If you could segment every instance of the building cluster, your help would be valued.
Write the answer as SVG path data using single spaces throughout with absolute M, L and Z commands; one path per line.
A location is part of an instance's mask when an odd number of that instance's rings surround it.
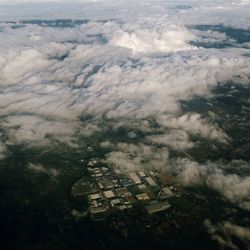
M 93 159 L 88 164 L 88 171 L 91 178 L 91 188 L 88 189 L 87 194 L 92 218 L 97 219 L 105 218 L 110 212 L 131 209 L 135 206 L 140 207 L 147 213 L 150 215 L 169 209 L 171 205 L 168 200 L 171 197 L 180 195 L 180 193 L 174 185 L 167 185 L 162 183 L 157 172 L 153 171 L 143 170 L 126 173 L 118 173 L 114 172 L 113 168 L 104 165 L 97 160 Z

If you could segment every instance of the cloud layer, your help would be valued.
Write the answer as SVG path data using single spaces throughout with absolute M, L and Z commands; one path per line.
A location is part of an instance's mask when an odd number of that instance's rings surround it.
M 211 221 L 209 220 L 205 220 L 204 224 L 207 229 L 208 233 L 211 235 L 212 239 L 218 243 L 222 249 L 228 248 L 229 249 L 236 249 L 234 250 L 241 249 L 235 244 L 234 239 L 235 237 L 242 242 L 243 242 L 247 245 L 249 244 L 250 240 L 250 229 L 242 226 L 237 225 L 231 222 L 227 221 L 213 225 Z
M 194 27 L 204 24 L 227 24 L 221 27 L 225 30 L 225 26 L 240 27 L 242 32 L 247 30 L 247 3 L 230 1 L 206 3 L 206 1 L 185 1 L 167 4 L 160 1 L 145 1 L 131 5 L 131 1 L 121 1 L 115 5 L 113 1 L 103 4 L 82 2 L 70 7 L 65 3 L 57 4 L 47 3 L 38 8 L 31 4 L 20 6 L 2 6 L 0 13 L 0 40 L 5 42 L 0 44 L 0 128 L 6 132 L 6 139 L 0 143 L 0 158 L 7 154 L 7 145 L 12 144 L 31 146 L 53 145 L 54 141 L 66 143 L 71 146 L 77 146 L 79 136 L 89 136 L 96 131 L 102 131 L 101 121 L 105 121 L 109 127 L 114 129 L 124 126 L 129 130 L 128 136 L 134 143 L 118 142 L 114 144 L 107 142 L 102 145 L 112 150 L 106 156 L 106 161 L 122 167 L 127 171 L 147 166 L 169 171 L 185 185 L 204 185 L 215 190 L 232 202 L 249 211 L 249 176 L 240 176 L 235 173 L 228 174 L 218 162 L 201 164 L 180 157 L 171 165 L 169 153 L 172 149 L 182 153 L 197 145 L 190 139 L 193 135 L 222 144 L 230 143 L 230 136 L 225 133 L 215 121 L 207 119 L 196 113 L 182 113 L 180 109 L 180 100 L 186 100 L 198 95 L 203 96 L 211 95 L 211 88 L 236 78 L 246 82 L 250 75 L 250 60 L 247 41 L 240 44 L 229 34 L 219 30 L 202 30 Z M 212 44 L 231 43 L 227 48 L 218 48 Z M 146 134 L 142 141 L 136 141 L 139 133 Z M 54 20 L 57 16 L 56 12 L 68 20 Z M 41 167 L 30 166 L 32 170 L 42 171 Z M 136 155 L 131 159 L 126 155 L 133 151 Z M 51 10 L 53 10 L 53 20 L 48 19 Z M 228 13 L 237 13 L 233 19 Z M 73 15 L 77 20 L 69 20 Z M 11 18 L 18 21 L 9 22 Z M 65 10 L 69 7 L 66 12 L 56 10 Z M 36 20 L 41 16 L 43 20 Z

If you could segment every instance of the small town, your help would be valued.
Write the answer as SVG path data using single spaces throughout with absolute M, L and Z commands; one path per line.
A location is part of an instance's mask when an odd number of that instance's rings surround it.
M 177 184 L 165 175 L 159 173 L 155 171 L 142 169 L 134 172 L 123 173 L 118 169 L 114 169 L 110 166 L 105 165 L 97 159 L 91 159 L 88 163 L 87 169 L 90 176 L 85 176 L 80 179 L 73 185 L 71 193 L 75 198 L 87 197 L 89 206 L 89 214 L 93 220 L 103 220 L 110 215 L 119 212 L 124 212 L 136 210 L 140 209 L 142 213 L 146 217 L 151 218 L 163 213 L 175 213 L 175 207 L 173 208 L 172 204 L 187 208 L 191 208 L 192 204 L 186 199 L 187 193 Z

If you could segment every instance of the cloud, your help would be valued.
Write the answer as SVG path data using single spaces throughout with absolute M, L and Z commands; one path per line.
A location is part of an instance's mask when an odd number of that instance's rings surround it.
M 5 124 L 2 126 L 8 131 L 9 135 L 9 140 L 18 144 L 25 144 L 29 143 L 29 146 L 35 146 L 39 142 L 39 147 L 49 144 L 51 138 L 59 140 L 73 146 L 72 140 L 74 142 L 75 126 L 71 127 L 70 124 L 65 123 L 54 120 L 49 121 L 48 119 L 42 117 L 31 115 L 15 115 L 9 116 L 5 119 Z M 9 125 L 11 127 L 8 129 Z
M 100 146 L 103 148 L 113 148 L 114 146 L 114 144 L 112 142 L 108 141 L 104 141 L 100 143 Z
M 167 133 L 158 135 L 154 135 L 146 137 L 146 139 L 150 141 L 158 144 L 162 144 L 168 146 L 173 149 L 178 150 L 185 150 L 194 147 L 194 143 L 190 141 L 188 134 L 184 131 L 178 130 L 171 130 Z
M 175 175 L 183 185 L 189 186 L 200 185 L 204 185 L 216 191 L 229 200 L 234 203 L 245 209 L 250 211 L 250 176 L 241 176 L 235 173 L 227 173 L 226 168 L 230 167 L 231 163 L 225 165 L 220 162 L 216 163 L 216 162 L 213 163 L 209 162 L 202 164 L 183 158 L 179 158 L 170 165 L 169 171 Z M 237 167 L 241 168 L 239 166 L 245 163 L 238 163 Z
M 168 20 L 154 20 L 150 17 L 148 21 L 143 20 L 143 22 L 138 24 L 134 23 L 127 23 L 115 32 L 110 42 L 113 45 L 123 47 L 130 49 L 135 53 L 146 53 L 169 52 L 196 49 L 196 47 L 189 44 L 189 41 L 196 39 L 194 35 L 184 27 L 175 24 L 171 24 Z M 152 25 L 153 22 L 157 22 L 155 25 Z M 157 27 L 157 23 L 161 24 Z
M 196 113 L 183 114 L 180 108 L 180 100 L 187 100 L 197 95 L 204 96 L 211 95 L 211 89 L 219 83 L 224 83 L 236 78 L 246 80 L 250 75 L 250 58 L 245 56 L 249 51 L 235 41 L 230 47 L 222 49 L 214 47 L 208 49 L 198 46 L 199 42 L 220 42 L 231 41 L 223 31 L 223 26 L 221 31 L 203 31 L 195 30 L 188 25 L 215 24 L 236 27 L 248 28 L 249 11 L 247 5 L 234 4 L 230 1 L 211 1 L 177 1 L 186 4 L 188 8 L 178 7 L 176 2 L 162 1 L 115 1 L 102 2 L 84 2 L 70 3 L 39 3 L 20 4 L 11 6 L 1 5 L 0 16 L 0 37 L 1 41 L 0 62 L 0 128 L 8 133 L 7 141 L 18 145 L 35 146 L 52 146 L 59 141 L 74 147 L 84 138 L 92 136 L 96 132 L 103 133 L 107 130 L 127 128 L 125 135 L 131 143 L 115 143 L 103 142 L 100 146 L 113 151 L 106 155 L 106 161 L 125 171 L 131 171 L 145 167 L 159 169 L 173 173 L 185 185 L 206 185 L 241 207 L 249 210 L 249 177 L 241 175 L 235 170 L 228 174 L 223 164 L 215 163 L 200 164 L 186 159 L 178 159 L 171 165 L 169 149 L 181 151 L 194 147 L 190 135 L 196 135 L 222 143 L 230 142 L 230 138 L 213 119 L 209 120 Z M 6 154 L 7 146 L 3 141 L 0 145 L 0 157 Z M 43 167 L 30 165 L 33 170 L 42 171 Z M 79 21 L 62 20 L 72 18 Z
M 9 52 L 9 54 L 4 57 L 1 58 L 1 82 L 8 85 L 12 84 L 16 84 L 21 81 L 28 78 L 33 77 L 39 73 L 41 71 L 43 71 L 43 69 L 47 69 L 48 67 L 52 66 L 53 62 L 47 59 L 44 54 L 37 50 L 33 49 L 27 49 L 29 50 L 24 50 L 19 53 L 15 53 Z
M 247 245 L 249 244 L 250 240 L 250 229 L 246 227 L 240 226 L 228 221 L 227 221 L 213 225 L 211 221 L 207 219 L 207 220 L 204 221 L 204 224 L 208 232 L 211 236 L 214 241 L 218 242 L 222 249 L 226 248 L 229 249 L 234 249 L 236 250 L 241 249 L 234 240 L 233 238 L 237 238 Z
M 136 1 L 132 0 L 79 0 L 72 1 L 66 0 L 58 0 L 54 1 L 44 0 L 23 1 L 19 0 L 1 0 L 0 20 L 12 20 L 39 19 L 87 19 L 102 20 L 113 19 L 132 20 L 139 17 L 152 16 L 168 15 L 170 20 L 183 25 L 202 23 L 221 24 L 240 27 L 249 27 L 249 22 L 247 22 L 249 14 L 249 3 L 245 1 L 217 0 L 212 1 L 200 0 L 184 0 L 172 1 L 150 0 Z
M 245 176 L 241 173 L 250 167 L 248 163 L 243 161 L 233 161 L 228 163 L 218 162 L 207 162 L 202 164 L 186 158 L 179 158 L 175 159 L 169 158 L 168 148 L 163 147 L 161 148 L 141 143 L 137 144 L 119 143 L 115 145 L 105 141 L 101 146 L 111 149 L 111 153 L 106 153 L 106 162 L 113 164 L 114 168 L 126 172 L 133 171 L 145 168 L 152 169 L 156 169 L 161 171 L 170 173 L 171 175 L 175 176 L 176 180 L 184 186 L 204 186 L 217 192 L 223 197 L 243 209 L 250 211 L 250 177 L 247 175 Z M 172 148 L 176 147 L 180 150 L 186 149 L 186 143 L 173 140 L 165 142 L 165 137 L 152 136 L 151 140 L 154 140 L 158 143 L 169 146 Z M 241 175 L 232 172 L 236 168 L 240 170 Z
M 202 118 L 200 114 L 188 114 L 188 113 L 176 118 L 174 117 L 162 115 L 160 116 L 156 119 L 157 123 L 161 126 L 164 126 L 170 128 L 183 129 L 184 131 L 199 135 L 203 137 L 208 139 L 217 140 L 222 143 L 227 143 L 228 139 L 229 139 L 227 135 L 223 131 L 212 124 L 204 118 Z
M 235 75 L 247 75 L 249 71 L 249 58 L 241 56 L 242 51 L 233 49 L 229 50 L 207 50 L 190 46 L 189 41 L 198 38 L 199 34 L 195 33 L 166 15 L 133 17 L 133 21 L 127 20 L 111 20 L 106 22 L 90 21 L 71 27 L 64 28 L 39 25 L 35 23 L 17 23 L 18 28 L 12 28 L 13 24 L 2 23 L 1 40 L 9 41 L 3 45 L 0 56 L 0 81 L 1 87 L 6 89 L 1 94 L 1 116 L 13 115 L 23 113 L 31 113 L 47 119 L 67 122 L 76 121 L 83 112 L 105 117 L 109 119 L 124 118 L 140 118 L 168 116 L 170 112 L 176 112 L 179 107 L 178 100 L 188 98 L 196 94 L 203 94 L 207 92 L 209 87 L 221 82 L 229 80 Z M 196 132 L 208 136 L 216 137 L 216 133 L 221 133 L 217 128 L 214 132 L 209 124 L 206 131 L 196 128 Z M 207 122 L 198 117 L 193 123 L 203 125 Z M 190 128 L 194 116 L 189 116 L 186 121 Z M 124 32 L 129 34 L 129 41 L 124 42 Z M 175 122 L 181 122 L 181 118 Z M 224 136 L 220 134 L 220 139 Z
M 7 5 L 14 5 L 31 4 L 42 4 L 51 3 L 56 4 L 69 3 L 73 3 L 68 0 L 0 0 L 0 4 Z M 111 2 L 110 0 L 75 0 L 76 3 L 92 3 Z
M 112 20 L 106 22 L 98 21 L 91 21 L 85 22 L 65 28 L 49 26 L 45 26 L 30 22 L 25 24 L 17 23 L 21 27 L 13 28 L 13 24 L 7 23 L 2 24 L 1 38 L 10 42 L 4 44 L 0 53 L 1 110 L 0 115 L 3 119 L 0 126 L 10 132 L 10 137 L 17 142 L 32 141 L 48 141 L 47 134 L 52 134 L 61 140 L 65 135 L 65 141 L 74 141 L 76 133 L 85 134 L 79 132 L 81 126 L 85 126 L 85 133 L 91 135 L 90 128 L 92 126 L 92 131 L 98 131 L 98 123 L 88 127 L 79 118 L 84 114 L 92 115 L 98 119 L 136 119 L 143 130 L 143 121 L 154 118 L 161 127 L 170 128 L 177 128 L 188 133 L 193 133 L 209 138 L 224 142 L 228 139 L 226 134 L 213 124 L 196 114 L 189 114 L 178 117 L 179 107 L 179 100 L 190 98 L 195 94 L 200 95 L 209 93 L 210 88 L 220 82 L 225 82 L 231 79 L 236 75 L 245 76 L 249 74 L 249 58 L 242 56 L 243 51 L 235 49 L 220 50 L 209 50 L 198 48 L 190 50 L 188 40 L 193 38 L 192 31 L 181 25 L 174 24 L 167 16 L 137 18 L 134 22 L 127 21 L 122 24 L 118 21 Z M 142 34 L 150 38 L 145 40 L 149 48 L 142 53 L 114 44 L 114 36 L 118 41 L 120 30 L 136 34 Z M 192 146 L 184 132 L 173 132 L 171 136 L 176 138 L 176 145 L 169 145 L 175 148 L 188 148 Z M 175 37 L 180 43 L 173 37 L 167 37 L 174 30 L 182 36 Z M 165 145 L 167 145 L 170 135 L 165 131 L 161 131 L 165 136 Z M 155 46 L 155 41 L 162 43 L 163 47 Z
M 235 1 L 232 3 L 244 5 L 250 4 L 250 1 L 248 0 L 237 0 L 239 1 Z
M 59 170 L 58 170 L 54 168 L 52 168 L 48 169 L 43 166 L 44 165 L 39 164 L 29 163 L 27 166 L 27 168 L 35 173 L 40 174 L 42 173 L 47 175 L 51 177 L 51 178 L 55 178 L 56 177 L 60 174 Z
M 178 99 L 185 99 L 191 97 L 194 93 L 199 94 L 203 94 L 207 92 L 210 87 L 218 83 L 232 79 L 233 75 L 232 68 L 239 68 L 235 71 L 241 74 L 248 69 L 248 62 L 242 58 L 226 58 L 229 54 L 209 56 L 203 54 L 203 51 L 189 53 L 188 51 L 184 55 L 176 54 L 172 54 L 165 58 L 142 58 L 135 64 L 129 61 L 121 66 L 113 65 L 109 67 L 105 67 L 90 78 L 90 87 L 87 89 L 95 96 L 99 96 L 100 104 L 97 102 L 89 107 L 89 111 L 94 113 L 99 112 L 104 113 L 107 118 L 132 117 L 140 118 L 178 110 Z
M 151 169 L 154 168 L 160 169 L 164 171 L 166 165 L 168 161 L 169 154 L 167 148 L 154 148 L 150 146 L 141 143 L 137 145 L 133 144 L 122 143 L 118 143 L 115 148 L 112 152 L 106 155 L 106 162 L 113 164 L 115 169 L 118 169 L 124 172 L 139 170 L 145 168 Z

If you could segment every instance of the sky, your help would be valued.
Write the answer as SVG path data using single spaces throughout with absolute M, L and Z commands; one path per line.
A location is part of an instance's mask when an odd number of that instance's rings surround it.
M 250 68 L 249 41 L 240 42 L 224 30 L 204 29 L 197 29 L 198 25 L 229 27 L 242 32 L 249 31 L 250 1 L 231 1 L 227 0 L 209 1 L 161 1 L 157 0 L 133 1 L 94 0 L 62 1 L 39 1 L 33 0 L 21 1 L 0 1 L 0 128 L 8 132 L 8 144 L 12 143 L 32 147 L 51 144 L 48 135 L 76 148 L 78 135 L 87 136 L 104 129 L 100 124 L 100 120 L 104 119 L 114 128 L 126 125 L 131 131 L 129 137 L 136 138 L 136 131 L 147 132 L 146 143 L 121 143 L 103 142 L 103 146 L 113 149 L 106 157 L 106 161 L 134 170 L 142 167 L 141 159 L 149 159 L 152 166 L 170 171 L 176 174 L 183 185 L 203 184 L 218 191 L 224 197 L 243 209 L 250 210 L 250 177 L 224 173 L 224 169 L 236 163 L 231 162 L 223 166 L 217 162 L 201 164 L 185 158 L 175 160 L 174 164 L 169 164 L 169 149 L 184 151 L 195 146 L 189 135 L 196 135 L 225 144 L 230 143 L 230 137 L 214 121 L 207 119 L 196 113 L 181 114 L 179 100 L 188 100 L 194 96 L 212 96 L 211 89 L 219 83 L 225 83 L 236 78 L 241 80 L 242 84 L 249 84 Z M 8 156 L 8 146 L 6 142 L 0 142 L 0 159 Z M 230 230 L 236 226 L 230 224 L 222 224 L 213 226 L 207 222 L 207 227 Z M 127 161 L 126 152 L 135 151 L 139 156 L 132 161 Z M 147 144 L 156 143 L 165 146 L 156 151 Z M 81 116 L 92 116 L 91 121 L 83 122 Z M 250 163 L 238 162 L 239 166 L 247 168 Z M 152 119 L 158 125 L 157 129 L 149 124 Z M 228 47 L 215 47 L 226 43 L 230 43 Z M 65 22 L 55 19 L 72 19 Z M 210 45 L 205 47 L 198 44 Z

